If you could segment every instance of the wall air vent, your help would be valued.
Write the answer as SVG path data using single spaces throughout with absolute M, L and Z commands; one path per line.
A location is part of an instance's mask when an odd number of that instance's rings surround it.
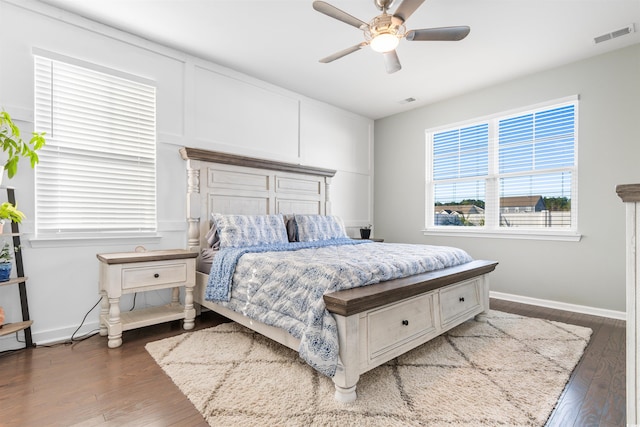
M 603 34 L 594 38 L 594 44 L 598 44 L 608 40 L 612 40 L 612 39 L 632 33 L 635 31 L 633 23 L 627 26 L 620 29 L 615 30 L 611 32 Z
M 416 100 L 416 99 L 412 97 L 410 97 L 397 102 L 399 102 L 399 104 L 405 104 L 413 102 L 417 101 Z

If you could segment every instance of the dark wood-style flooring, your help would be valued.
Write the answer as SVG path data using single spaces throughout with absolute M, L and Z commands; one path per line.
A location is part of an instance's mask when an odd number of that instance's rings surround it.
M 546 425 L 556 427 L 566 427 L 571 426 L 580 427 L 595 426 L 610 427 L 626 425 L 626 327 L 624 321 L 510 302 L 491 299 L 491 309 L 533 317 L 542 318 L 588 327 L 593 330 L 592 336 L 583 356 L 573 373 Z
M 102 426 L 106 425 L 167 426 L 206 426 L 205 421 L 188 400 L 162 371 L 144 349 L 145 343 L 182 333 L 181 324 L 176 321 L 125 332 L 122 347 L 108 350 L 106 337 L 95 336 L 80 342 L 24 350 L 0 355 L 0 426 Z M 625 323 L 621 321 L 497 300 L 491 300 L 491 307 L 497 310 L 570 323 L 592 328 L 594 332 L 584 355 L 569 381 L 547 426 L 625 426 Z M 196 329 L 217 325 L 226 319 L 208 311 L 196 320 Z

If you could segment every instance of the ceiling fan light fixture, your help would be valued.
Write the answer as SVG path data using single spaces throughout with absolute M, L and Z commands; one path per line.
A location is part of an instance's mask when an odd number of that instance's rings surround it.
M 373 18 L 364 31 L 365 38 L 373 50 L 380 53 L 386 53 L 395 50 L 399 43 L 400 38 L 404 36 L 406 30 L 404 26 L 405 25 L 394 23 L 392 15 L 383 12 L 382 14 Z
M 398 46 L 399 42 L 399 38 L 395 35 L 387 33 L 383 33 L 375 36 L 370 42 L 370 46 L 374 51 L 382 53 L 388 52 L 394 50 Z

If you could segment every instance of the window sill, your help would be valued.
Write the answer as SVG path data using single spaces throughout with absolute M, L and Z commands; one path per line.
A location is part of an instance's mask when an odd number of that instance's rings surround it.
M 559 241 L 579 242 L 582 236 L 580 233 L 569 231 L 552 231 L 524 230 L 520 231 L 506 230 L 472 230 L 468 228 L 454 229 L 444 229 L 440 228 L 436 229 L 431 228 L 423 230 L 423 234 L 426 236 L 468 237 L 507 239 L 536 240 Z
M 92 246 L 132 244 L 138 245 L 147 244 L 158 243 L 162 240 L 162 235 L 155 233 L 129 233 L 125 235 L 102 235 L 96 234 L 89 236 L 45 237 L 34 237 L 27 239 L 32 248 L 46 248 L 69 247 Z

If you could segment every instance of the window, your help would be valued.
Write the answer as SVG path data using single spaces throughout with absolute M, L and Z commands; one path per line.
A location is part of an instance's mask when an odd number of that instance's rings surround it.
M 36 168 L 35 190 L 36 196 L 36 236 L 57 236 L 110 235 L 152 232 L 156 231 L 156 201 L 155 130 L 156 102 L 155 87 L 142 79 L 79 62 L 53 54 L 41 55 L 37 52 L 35 58 L 35 128 L 46 133 L 47 145 L 39 152 L 40 162 Z
M 578 101 L 575 97 L 533 108 L 476 120 L 467 124 L 427 131 L 426 216 L 427 231 L 535 234 L 577 235 L 576 188 L 577 115 Z

